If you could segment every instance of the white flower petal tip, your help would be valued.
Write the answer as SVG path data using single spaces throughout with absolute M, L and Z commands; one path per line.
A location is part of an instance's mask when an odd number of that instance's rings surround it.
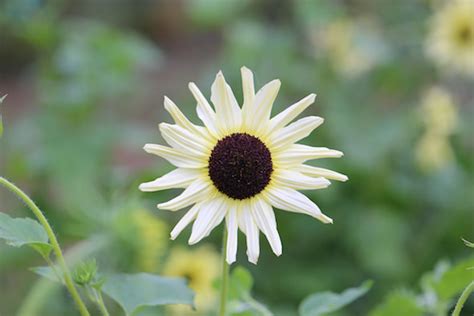
M 255 265 L 257 265 L 258 261 L 258 255 L 257 257 L 253 256 L 247 252 L 248 260 L 251 263 Z
M 333 219 L 332 219 L 329 217 L 321 213 L 322 214 L 318 214 L 314 216 L 316 218 L 322 222 L 326 224 L 333 224 Z
M 143 192 L 152 192 L 154 191 L 152 186 L 151 186 L 149 182 L 147 183 L 141 183 L 139 186 L 139 190 Z

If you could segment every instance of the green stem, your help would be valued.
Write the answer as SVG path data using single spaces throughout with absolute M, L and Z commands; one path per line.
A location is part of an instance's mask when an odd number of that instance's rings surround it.
M 54 233 L 45 216 L 35 203 L 19 188 L 4 178 L 0 176 L 0 184 L 4 186 L 17 196 L 20 199 L 29 207 L 45 230 L 52 246 L 58 262 L 62 270 L 65 284 L 77 306 L 81 315 L 84 316 L 90 316 L 90 315 L 75 286 L 72 279 L 71 274 L 67 266 L 58 242 Z
M 470 295 L 474 290 L 474 281 L 472 281 L 464 290 L 461 295 L 457 302 L 454 310 L 452 314 L 452 316 L 459 316 L 464 304 L 467 300 Z
M 228 233 L 226 227 L 224 226 L 222 254 L 222 269 L 221 286 L 220 307 L 219 312 L 219 316 L 226 316 L 226 306 L 227 300 L 228 284 L 229 266 L 226 261 L 227 238 Z
M 103 316 L 109 316 L 109 313 L 107 309 L 103 300 L 103 298 L 100 290 L 94 290 L 96 291 L 96 295 L 97 299 L 96 302 Z

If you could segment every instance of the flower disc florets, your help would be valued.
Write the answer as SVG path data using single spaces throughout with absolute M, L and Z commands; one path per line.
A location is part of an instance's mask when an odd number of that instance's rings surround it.
M 258 138 L 245 133 L 234 133 L 218 141 L 216 145 L 213 149 L 209 161 L 209 175 L 214 184 L 219 191 L 234 199 L 242 200 L 253 196 L 259 193 L 267 186 L 270 181 L 273 168 L 271 154 L 269 150 L 262 141 Z

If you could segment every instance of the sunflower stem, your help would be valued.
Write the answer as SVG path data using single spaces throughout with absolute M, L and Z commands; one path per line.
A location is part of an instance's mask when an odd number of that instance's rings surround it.
M 86 306 L 82 300 L 76 288 L 72 279 L 71 274 L 67 266 L 57 239 L 52 229 L 43 213 L 30 197 L 14 184 L 2 177 L 0 177 L 0 185 L 4 186 L 8 189 L 27 205 L 34 214 L 40 223 L 44 228 L 47 234 L 56 257 L 63 274 L 64 281 L 67 288 L 76 304 L 79 311 L 82 316 L 90 316 Z
M 452 314 L 452 316 L 459 316 L 464 304 L 467 300 L 470 295 L 474 290 L 474 281 L 472 281 L 464 290 L 457 302 L 454 310 Z
M 227 229 L 224 224 L 223 240 L 222 243 L 223 247 L 222 248 L 222 267 L 221 286 L 220 307 L 219 312 L 219 316 L 226 316 L 226 309 L 228 293 L 229 266 L 226 261 L 227 238 L 228 233 Z

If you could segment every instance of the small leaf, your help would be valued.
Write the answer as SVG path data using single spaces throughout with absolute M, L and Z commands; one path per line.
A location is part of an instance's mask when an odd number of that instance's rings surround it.
M 182 304 L 193 305 L 194 292 L 186 285 L 185 280 L 181 278 L 165 277 L 144 273 L 137 274 L 116 274 L 108 277 L 103 286 L 103 292 L 116 301 L 123 309 L 127 316 L 132 315 L 142 307 L 149 306 L 155 306 L 171 304 Z
M 229 296 L 232 299 L 238 299 L 247 294 L 249 294 L 253 286 L 253 280 L 252 276 L 248 270 L 240 266 L 233 269 L 230 277 Z
M 399 315 L 408 316 L 420 316 L 424 315 L 423 309 L 417 304 L 417 300 L 416 296 L 411 293 L 407 291 L 402 291 L 398 290 L 391 293 L 386 297 L 382 303 L 369 313 L 369 316 L 401 316 Z
M 3 133 L 3 123 L 2 119 L 1 108 L 0 109 L 0 138 L 2 137 Z M 4 100 L 7 96 L 7 95 L 2 96 L 4 97 L 0 97 L 0 105 L 2 104 Z
M 13 218 L 4 213 L 0 213 L 0 239 L 5 239 L 8 245 L 16 247 L 27 245 L 38 251 L 44 256 L 48 256 L 52 248 L 48 241 L 48 237 L 43 227 L 37 222 L 29 218 Z
M 54 272 L 52 268 L 48 266 L 38 266 L 40 267 L 36 267 L 30 268 L 31 271 L 37 274 L 42 277 L 44 277 L 52 281 L 60 283 L 63 283 L 63 280 L 59 279 L 58 280 L 58 275 Z
M 304 299 L 299 308 L 299 314 L 302 316 L 317 316 L 336 311 L 347 305 L 367 293 L 372 286 L 373 281 L 367 281 L 357 288 L 351 288 L 346 290 L 340 294 L 338 294 L 331 292 L 327 292 L 315 293 Z
M 469 258 L 471 259 L 464 260 L 453 266 L 444 273 L 441 276 L 437 282 L 433 285 L 434 289 L 438 295 L 442 300 L 447 300 L 452 298 L 461 293 L 466 286 L 474 279 L 474 270 L 470 269 L 474 264 L 474 258 Z
M 464 239 L 462 239 L 466 246 L 472 248 L 474 248 L 474 243 Z

